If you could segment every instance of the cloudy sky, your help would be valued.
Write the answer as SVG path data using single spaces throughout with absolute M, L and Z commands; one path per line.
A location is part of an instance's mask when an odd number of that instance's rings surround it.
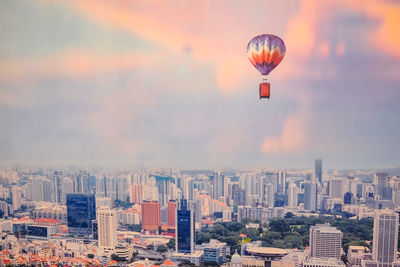
M 116 166 L 167 166 L 187 168 L 262 167 L 269 168 L 312 167 L 314 158 L 323 158 L 324 166 L 334 168 L 400 167 L 400 3 L 395 1 L 327 1 L 273 1 L 212 1 L 114 1 L 60 1 L 4 0 L 0 6 L 0 163 L 61 164 L 100 164 Z M 274 33 L 286 42 L 287 52 L 282 62 L 270 75 L 271 100 L 258 100 L 258 85 L 262 78 L 246 57 L 246 45 L 252 37 L 262 33 Z

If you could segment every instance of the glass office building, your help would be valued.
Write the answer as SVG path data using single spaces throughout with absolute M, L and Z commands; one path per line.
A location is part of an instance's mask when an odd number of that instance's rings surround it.
M 181 206 L 179 210 L 177 210 L 176 231 L 176 251 L 180 253 L 190 253 L 194 252 L 194 215 L 187 207 L 187 200 L 183 199 L 181 201 Z
M 67 194 L 67 211 L 68 231 L 70 235 L 77 236 L 89 236 L 93 234 L 92 227 L 92 221 L 96 219 L 95 195 L 91 194 Z

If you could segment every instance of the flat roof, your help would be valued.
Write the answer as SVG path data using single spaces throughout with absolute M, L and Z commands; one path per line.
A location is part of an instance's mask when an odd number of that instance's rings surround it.
M 262 247 L 250 246 L 246 248 L 247 252 L 254 255 L 267 256 L 283 256 L 289 253 L 286 250 L 278 248 L 268 247 Z

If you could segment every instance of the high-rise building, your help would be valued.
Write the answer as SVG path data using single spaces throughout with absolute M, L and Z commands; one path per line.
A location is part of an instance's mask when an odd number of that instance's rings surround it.
M 298 204 L 298 188 L 296 184 L 292 183 L 290 183 L 288 187 L 288 207 L 291 208 L 297 208 Z
M 177 209 L 177 205 L 176 201 L 172 200 L 171 199 L 168 203 L 168 226 L 171 227 L 175 227 L 175 220 L 176 214 L 175 214 Z
M 176 252 L 181 253 L 194 253 L 194 213 L 189 210 L 188 211 L 187 200 L 181 199 L 180 209 L 177 210 L 176 223 Z
M 144 201 L 142 204 L 142 226 L 143 230 L 148 231 L 155 231 L 159 230 L 161 217 L 160 212 L 160 203 L 156 201 Z
M 53 178 L 52 176 L 54 196 L 56 202 L 58 203 L 62 203 L 62 195 L 63 187 L 62 189 L 64 175 L 62 171 L 55 171 L 54 174 Z
M 67 194 L 67 211 L 68 231 L 71 235 L 78 236 L 88 236 L 92 234 L 92 221 L 96 219 L 96 209 L 95 196 L 92 194 L 77 194 Z
M 322 258 L 334 258 L 341 259 L 341 249 L 343 234 L 341 231 L 334 227 L 332 227 L 328 224 L 318 224 L 315 226 L 310 226 L 310 253 L 311 257 Z
M 21 204 L 21 194 L 19 188 L 15 187 L 12 187 L 11 189 L 12 205 L 13 211 L 18 210 L 20 208 Z
M 332 198 L 343 198 L 343 179 L 330 179 L 329 182 L 328 186 L 329 196 Z
M 277 174 L 277 192 L 280 192 L 285 193 L 286 191 L 286 172 L 284 171 L 279 171 Z
M 214 198 L 217 199 L 221 196 L 224 196 L 224 180 L 225 178 L 223 174 L 222 175 L 220 171 L 218 171 L 215 173 L 214 180 L 214 189 L 215 195 L 214 193 Z
M 318 181 L 321 185 L 322 183 L 322 159 L 316 159 L 315 161 L 315 165 L 314 169 L 315 173 L 315 177 L 316 181 Z
M 43 179 L 40 177 L 35 177 L 35 178 L 30 180 L 31 186 L 30 185 L 31 193 L 31 198 L 33 202 L 43 201 L 43 183 L 44 177 Z
M 304 209 L 307 210 L 311 210 L 315 211 L 317 207 L 317 184 L 312 182 L 306 182 L 304 185 Z
M 116 212 L 106 207 L 101 207 L 97 209 L 97 214 L 98 236 L 98 245 L 105 255 L 111 255 L 115 250 L 117 243 L 117 219 Z
M 378 261 L 380 267 L 392 266 L 392 262 L 396 261 L 396 256 L 398 240 L 399 215 L 395 212 L 388 209 L 383 210 L 379 210 L 375 211 L 374 215 L 373 238 L 373 260 Z
M 133 203 L 141 205 L 141 204 L 143 200 L 143 185 L 141 184 L 131 184 L 129 190 L 129 192 L 130 202 Z

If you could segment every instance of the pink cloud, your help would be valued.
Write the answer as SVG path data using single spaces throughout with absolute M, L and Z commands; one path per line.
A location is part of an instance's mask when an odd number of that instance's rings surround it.
M 305 129 L 306 127 L 304 119 L 299 115 L 294 115 L 286 118 L 280 137 L 266 137 L 263 142 L 262 147 L 262 151 L 265 153 L 281 153 L 296 152 L 300 151 L 306 147 L 307 138 Z

